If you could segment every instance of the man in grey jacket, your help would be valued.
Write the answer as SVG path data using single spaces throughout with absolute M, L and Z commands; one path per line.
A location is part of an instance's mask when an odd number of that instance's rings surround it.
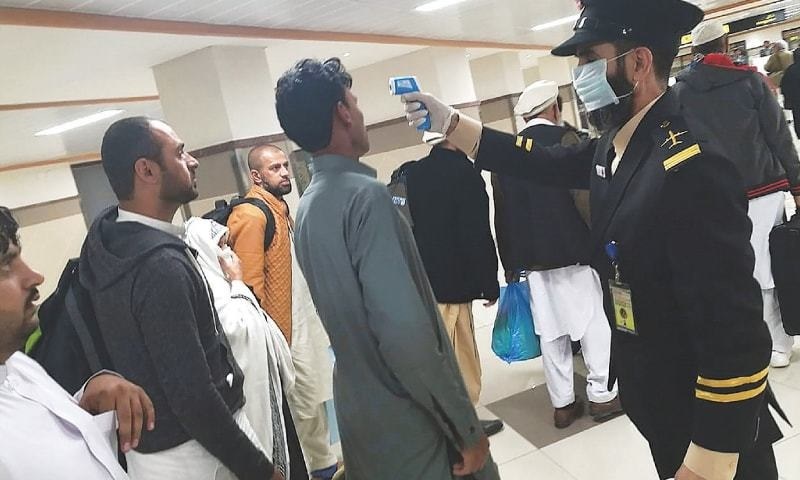
M 712 20 L 699 25 L 693 32 L 694 51 L 698 56 L 692 66 L 680 73 L 675 88 L 693 131 L 702 132 L 708 137 L 722 140 L 719 146 L 734 163 L 745 181 L 749 201 L 749 216 L 753 224 L 751 242 L 756 255 L 754 275 L 761 286 L 764 305 L 764 318 L 769 327 L 773 342 L 772 367 L 785 367 L 789 365 L 794 340 L 784 330 L 776 298 L 769 249 L 769 234 L 774 226 L 783 222 L 785 213 L 784 191 L 790 191 L 800 206 L 800 162 L 783 112 L 762 75 L 750 67 L 736 66 L 725 53 L 728 48 L 727 36 L 721 23 Z
M 468 395 L 410 229 L 393 205 L 386 186 L 374 179 L 375 171 L 358 161 L 370 149 L 363 115 L 350 88 L 353 81 L 337 58 L 322 62 L 306 58 L 280 77 L 276 92 L 277 114 L 287 136 L 313 155 L 313 178 L 298 208 L 295 236 L 298 259 L 336 356 L 334 392 L 348 480 L 448 480 L 455 477 L 498 479 L 497 470 L 489 455 L 488 442 Z
M 167 124 L 141 116 L 117 120 L 105 133 L 101 149 L 103 166 L 120 205 L 106 210 L 93 222 L 82 249 L 80 263 L 80 282 L 89 292 L 105 345 L 118 372 L 147 390 L 159 415 L 156 429 L 144 433 L 138 447 L 127 455 L 129 474 L 138 480 L 208 478 L 250 480 L 283 480 L 283 474 L 268 459 L 241 409 L 244 404 L 243 377 L 212 304 L 208 285 L 200 270 L 195 255 L 182 240 L 183 229 L 170 223 L 179 207 L 197 197 L 196 170 L 199 164 L 186 150 L 178 135 Z

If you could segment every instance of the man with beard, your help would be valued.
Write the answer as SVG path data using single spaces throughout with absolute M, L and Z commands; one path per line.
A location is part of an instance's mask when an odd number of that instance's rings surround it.
M 185 151 L 184 144 L 168 124 L 143 117 L 131 117 L 114 122 L 104 134 L 101 150 L 102 164 L 120 205 L 105 210 L 92 225 L 82 249 L 79 267 L 80 281 L 88 291 L 111 362 L 120 374 L 141 386 L 150 395 L 159 417 L 155 430 L 144 432 L 136 450 L 127 453 L 128 474 L 136 480 L 213 478 L 220 479 L 284 479 L 264 453 L 244 413 L 243 376 L 217 318 L 206 281 L 199 268 L 195 254 L 182 240 L 183 228 L 170 223 L 180 206 L 198 197 L 195 173 L 199 162 Z
M 281 149 L 273 145 L 262 145 L 252 149 L 248 156 L 248 167 L 252 186 L 245 197 L 262 201 L 272 214 L 270 219 L 257 205 L 241 204 L 234 209 L 228 220 L 231 247 L 241 260 L 244 281 L 253 291 L 265 312 L 275 320 L 290 346 L 296 374 L 295 388 L 287 396 L 291 413 L 298 431 L 289 431 L 291 445 L 295 443 L 298 436 L 307 466 L 314 480 L 329 480 L 336 473 L 338 460 L 331 448 L 325 402 L 331 379 L 331 371 L 325 334 L 309 297 L 307 285 L 293 255 L 293 222 L 288 205 L 282 197 L 292 192 L 288 157 Z M 275 234 L 265 250 L 264 238 L 268 223 L 274 221 Z M 298 448 L 290 448 L 290 454 L 302 463 L 303 457 Z
M 0 478 L 7 480 L 58 478 L 77 471 L 84 480 L 128 480 L 127 476 L 117 461 L 116 452 L 109 435 L 113 430 L 115 412 L 119 421 L 119 439 L 124 451 L 137 446 L 144 424 L 149 431 L 156 426 L 151 400 L 142 389 L 109 372 L 100 372 L 89 379 L 83 389 L 73 398 L 56 383 L 41 366 L 22 352 L 26 340 L 38 325 L 37 310 L 38 288 L 45 279 L 24 261 L 18 231 L 19 225 L 6 207 L 0 205 L 0 419 Z M 30 452 L 48 452 L 46 461 Z
M 527 272 L 536 331 L 540 339 L 546 384 L 554 410 L 554 423 L 557 428 L 566 428 L 583 414 L 584 404 L 575 394 L 571 342 L 579 341 L 588 372 L 586 386 L 590 414 L 595 421 L 602 422 L 622 414 L 616 387 L 609 389 L 609 354 L 611 333 L 603 307 L 601 283 L 597 273 L 589 265 L 590 234 L 586 219 L 589 215 L 587 192 L 542 186 L 510 175 L 497 175 L 494 187 L 496 205 L 495 222 L 500 256 L 509 281 L 515 272 Z M 562 125 L 561 105 L 557 83 L 544 80 L 529 85 L 524 91 L 514 110 L 526 123 L 520 134 L 543 146 L 579 144 L 577 135 Z
M 591 189 L 592 221 L 591 263 L 605 280 L 605 304 L 612 323 L 612 377 L 618 377 L 621 402 L 632 421 L 647 440 L 660 478 L 722 480 L 773 480 L 778 478 L 772 443 L 782 436 L 766 405 L 773 397 L 766 381 L 772 347 L 767 326 L 763 321 L 760 289 L 753 275 L 754 255 L 749 242 L 751 229 L 743 180 L 729 160 L 715 152 L 711 138 L 697 138 L 687 127 L 674 94 L 667 87 L 670 70 L 683 34 L 698 24 L 704 16 L 699 8 L 682 0 L 585 0 L 573 37 L 552 50 L 555 56 L 578 56 L 574 85 L 601 137 L 574 147 L 542 147 L 529 137 L 504 134 L 484 127 L 427 94 L 406 94 L 408 121 L 417 126 L 430 114 L 433 130 L 447 133 L 449 140 L 471 155 L 480 168 L 527 178 L 546 185 Z

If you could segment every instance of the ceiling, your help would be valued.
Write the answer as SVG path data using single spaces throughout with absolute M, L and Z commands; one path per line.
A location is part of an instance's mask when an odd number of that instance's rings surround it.
M 0 18 L 0 64 L 4 65 L 0 79 L 0 105 L 108 98 L 155 96 L 157 92 L 151 69 L 155 65 L 211 45 L 253 46 L 266 48 L 271 72 L 275 79 L 298 58 L 340 56 L 350 70 L 426 48 L 419 39 L 439 39 L 451 41 L 546 45 L 556 44 L 570 34 L 571 24 L 541 32 L 531 32 L 531 26 L 578 13 L 575 0 L 471 0 L 431 13 L 415 12 L 414 8 L 426 0 L 1 0 L 0 7 L 11 7 L 208 24 L 411 37 L 415 39 L 398 44 L 297 40 L 209 35 L 203 32 L 191 35 L 84 29 L 5 25 Z M 112 119 L 54 137 L 32 137 L 36 131 L 105 109 L 118 108 L 126 110 L 125 115 L 142 114 L 162 116 L 158 100 L 132 103 L 0 111 L 0 166 L 96 151 L 99 138 Z M 519 51 L 523 67 L 533 65 L 546 50 Z M 693 0 L 706 10 L 740 2 L 736 0 Z M 469 48 L 471 59 L 504 50 L 500 48 Z M 768 9 L 776 3 L 764 0 L 756 4 Z

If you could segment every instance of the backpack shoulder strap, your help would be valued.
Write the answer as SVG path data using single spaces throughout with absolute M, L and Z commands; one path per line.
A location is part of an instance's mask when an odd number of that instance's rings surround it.
M 230 204 L 232 208 L 244 203 L 252 205 L 260 209 L 266 218 L 266 224 L 264 240 L 264 251 L 268 249 L 272 242 L 276 233 L 276 220 L 270 208 L 263 200 L 256 198 L 243 197 L 232 200 Z
M 83 315 L 79 308 L 74 285 L 70 285 L 65 295 L 64 299 L 66 311 L 80 342 L 90 368 L 93 373 L 102 370 L 102 365 L 92 337 Z M 77 263 L 72 273 L 73 277 L 78 275 Z

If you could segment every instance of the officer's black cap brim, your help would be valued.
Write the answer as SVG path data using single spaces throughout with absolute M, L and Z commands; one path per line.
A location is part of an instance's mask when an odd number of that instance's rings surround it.
M 640 41 L 645 45 L 652 44 L 668 45 L 674 42 L 677 49 L 680 36 L 685 33 L 689 32 L 701 22 L 705 13 L 697 6 L 688 2 L 680 0 L 655 0 L 657 8 L 651 10 L 647 17 L 651 22 L 657 17 L 658 26 L 648 24 L 646 19 L 643 25 L 638 25 L 636 21 L 626 21 L 622 20 L 621 25 L 632 26 L 632 30 L 647 38 L 640 38 L 637 34 L 630 35 L 629 40 Z M 622 35 L 617 35 L 603 31 L 588 29 L 577 29 L 571 38 L 551 50 L 551 55 L 563 57 L 575 56 L 579 47 L 586 47 L 600 43 L 611 42 L 624 39 Z M 593 15 L 592 11 L 588 9 L 583 14 Z M 667 26 L 667 31 L 662 30 L 663 26 Z M 639 19 L 644 17 L 639 15 Z
M 553 56 L 563 57 L 576 56 L 578 48 L 604 42 L 613 41 L 600 34 L 595 32 L 582 30 L 583 31 L 578 31 L 570 38 L 550 51 Z

